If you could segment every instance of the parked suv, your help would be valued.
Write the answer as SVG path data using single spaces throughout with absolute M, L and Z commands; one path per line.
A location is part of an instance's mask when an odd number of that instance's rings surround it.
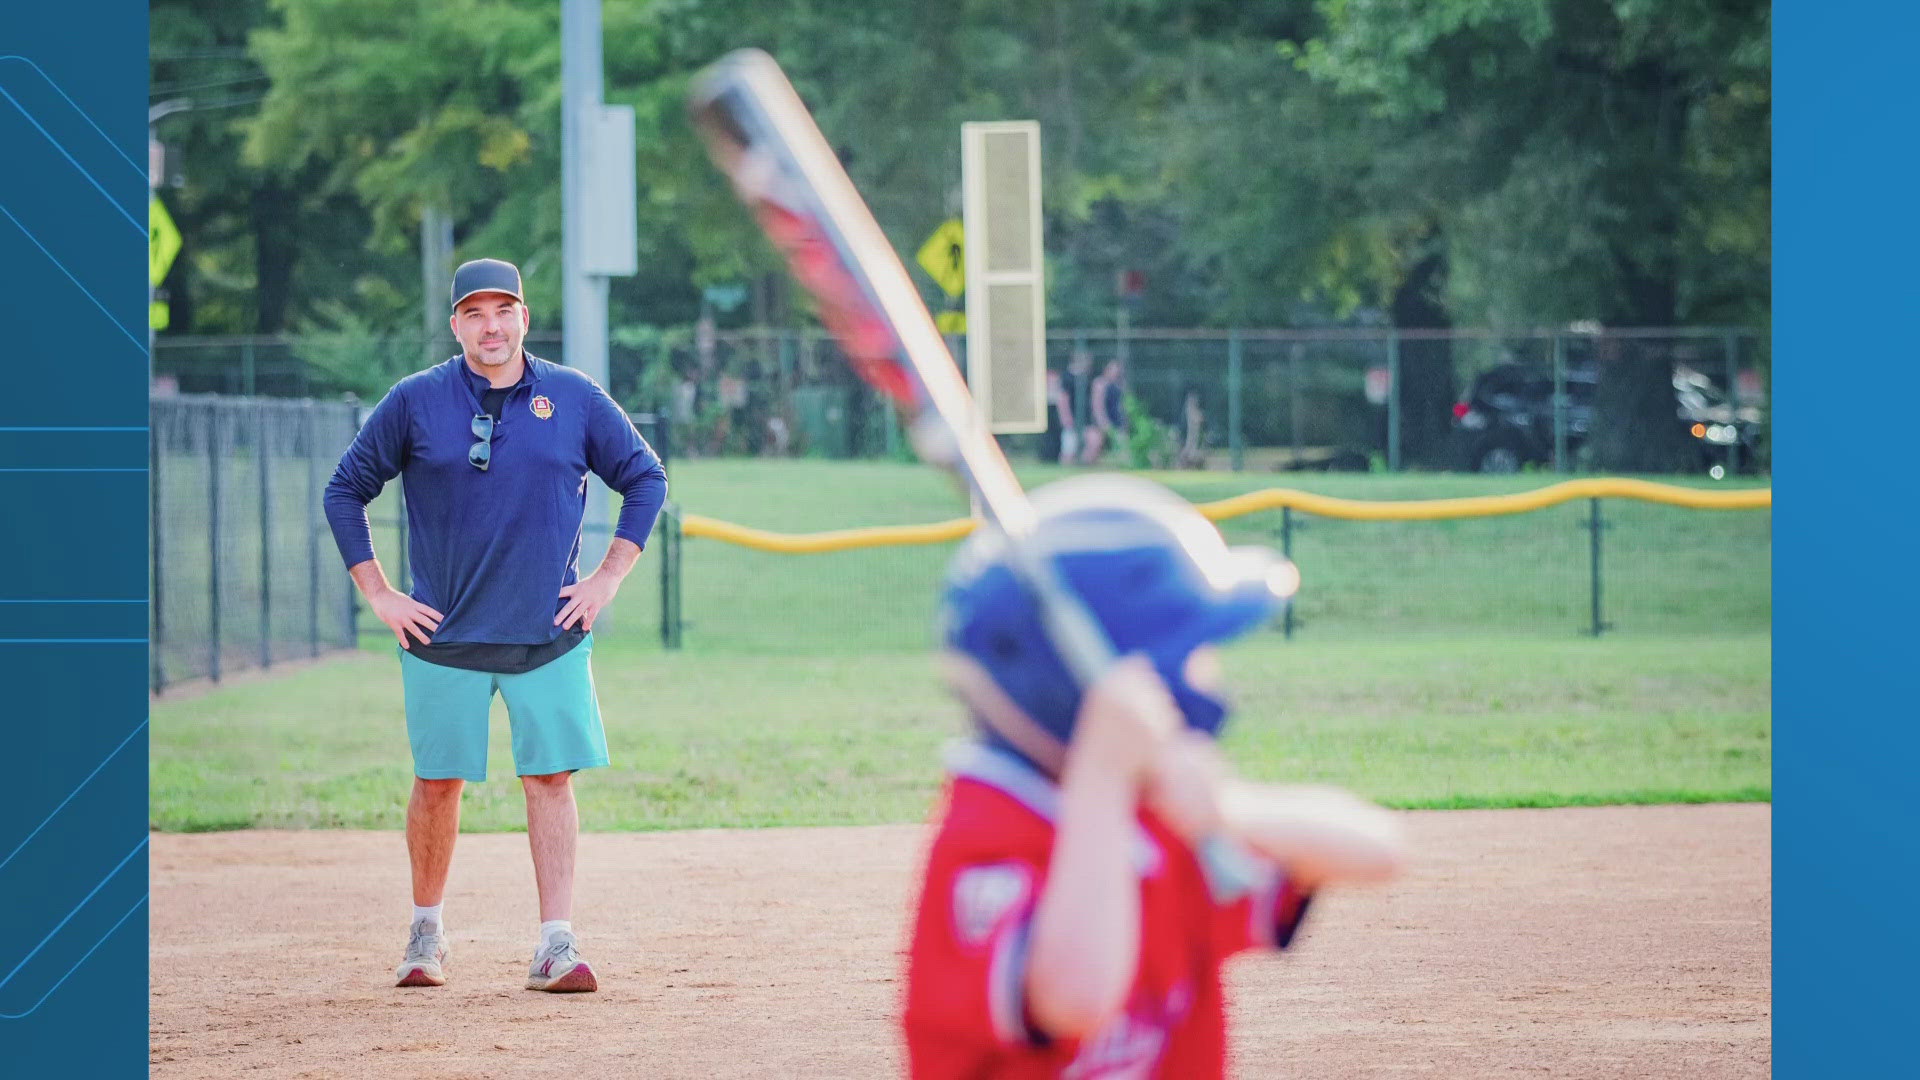
M 1513 473 L 1528 465 L 1546 465 L 1552 462 L 1554 443 L 1553 377 L 1550 370 L 1505 362 L 1477 376 L 1465 399 L 1453 405 L 1453 422 L 1465 468 L 1478 473 Z M 1740 444 L 1739 467 L 1746 472 L 1756 468 L 1755 440 L 1760 418 L 1758 408 L 1744 407 L 1736 413 L 1725 394 L 1700 372 L 1682 366 L 1674 368 L 1675 415 L 1698 450 L 1701 471 L 1725 470 L 1729 446 Z M 1565 370 L 1566 405 L 1565 412 L 1567 454 L 1576 456 L 1590 435 L 1595 412 L 1596 370 L 1590 366 L 1573 366 Z

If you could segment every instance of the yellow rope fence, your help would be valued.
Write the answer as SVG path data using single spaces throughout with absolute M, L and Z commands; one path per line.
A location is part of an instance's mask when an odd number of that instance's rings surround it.
M 1219 521 L 1259 511 L 1288 508 L 1319 516 L 1351 520 L 1433 520 L 1520 514 L 1579 499 L 1620 498 L 1695 509 L 1734 510 L 1771 508 L 1771 488 L 1710 491 L 1626 478 L 1593 478 L 1562 482 L 1531 491 L 1505 495 L 1398 501 L 1370 501 L 1339 498 L 1285 488 L 1270 488 L 1197 505 L 1210 520 Z M 814 554 L 884 546 L 934 544 L 963 538 L 976 527 L 970 517 L 926 525 L 886 526 L 789 535 L 757 529 L 694 514 L 685 514 L 681 524 L 683 536 L 714 539 L 762 551 L 787 554 Z

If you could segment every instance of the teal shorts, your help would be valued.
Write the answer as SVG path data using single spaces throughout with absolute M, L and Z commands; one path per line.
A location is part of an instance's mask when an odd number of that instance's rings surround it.
M 400 650 L 407 726 L 416 777 L 484 782 L 487 775 L 489 720 L 493 695 L 497 690 L 508 708 L 515 773 L 521 776 L 554 774 L 608 765 L 608 750 L 589 663 L 593 642 L 590 634 L 570 651 L 534 670 L 518 674 L 496 674 L 433 664 Z

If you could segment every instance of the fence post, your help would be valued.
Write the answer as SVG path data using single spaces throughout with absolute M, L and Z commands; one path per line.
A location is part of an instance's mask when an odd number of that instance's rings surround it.
M 221 622 L 221 576 L 222 492 L 221 475 L 222 467 L 219 444 L 222 412 L 217 402 L 208 402 L 209 532 L 209 677 L 216 682 L 220 681 L 222 663 Z
M 257 383 L 255 349 L 253 339 L 250 337 L 243 340 L 241 347 L 242 351 L 242 395 L 251 397 L 255 395 Z
M 350 583 L 344 591 L 345 604 L 344 609 L 345 620 L 343 642 L 346 647 L 357 647 L 359 643 L 358 622 L 358 596 L 356 588 Z M 361 403 L 356 395 L 350 392 L 343 396 L 347 407 L 350 426 L 349 439 L 356 437 L 362 423 Z
M 1602 534 L 1606 526 L 1602 516 L 1600 497 L 1594 497 L 1589 500 L 1589 516 L 1586 526 L 1590 534 L 1590 604 L 1591 608 L 1590 635 L 1597 638 L 1611 625 L 1603 620 L 1602 595 Z
M 669 597 L 671 586 L 671 531 L 672 509 L 671 503 L 665 503 L 655 525 L 657 551 L 656 556 L 659 567 L 660 640 L 663 649 L 672 649 L 670 626 Z
M 1725 359 L 1729 413 L 1729 424 L 1735 434 L 1727 449 L 1729 476 L 1739 472 L 1741 447 L 1739 418 L 1740 398 L 1738 360 L 1738 335 L 1730 330 L 1725 336 Z
M 166 684 L 163 656 L 165 633 L 163 530 L 163 517 L 161 512 L 163 487 L 158 415 L 150 408 L 149 424 L 150 612 L 150 678 L 152 691 L 158 693 Z
M 404 483 L 400 481 L 392 486 L 396 497 L 397 541 L 397 585 L 400 591 L 410 595 L 411 587 L 408 541 L 408 523 Z
M 316 469 L 319 459 L 319 442 L 313 401 L 307 400 L 302 402 L 302 425 L 307 477 L 305 512 L 307 544 L 309 616 L 308 632 L 310 657 L 317 658 L 320 654 L 320 573 L 319 530 L 318 512 L 320 495 L 317 482 Z
M 1553 337 L 1551 351 L 1553 376 L 1553 468 L 1556 473 L 1567 472 L 1567 437 L 1566 414 L 1569 404 L 1565 376 L 1565 336 L 1556 333 Z
M 1387 346 L 1388 388 L 1388 432 L 1387 463 L 1389 471 L 1398 472 L 1401 468 L 1401 415 L 1400 336 L 1395 328 L 1389 331 Z
M 259 470 L 260 603 L 260 621 L 261 633 L 260 656 L 262 669 L 270 668 L 272 662 L 271 571 L 272 527 L 269 437 L 270 423 L 267 403 L 262 399 L 256 403 L 256 428 L 255 439 Z
M 1292 559 L 1293 508 L 1282 506 L 1281 511 L 1281 553 L 1290 563 Z M 1293 636 L 1295 623 L 1293 598 L 1287 598 L 1283 614 L 1283 630 L 1284 638 L 1290 641 Z
M 678 650 L 681 646 L 680 597 L 680 553 L 683 540 L 677 508 L 669 503 L 664 508 L 657 527 L 661 537 L 660 565 L 661 613 L 661 641 L 665 650 Z
M 882 410 L 884 438 L 884 454 L 890 460 L 900 456 L 902 432 L 897 409 L 889 405 Z
M 1090 423 L 1090 385 L 1092 372 L 1090 371 L 1074 379 L 1072 402 L 1073 418 L 1076 428 L 1084 433 Z M 1087 348 L 1085 335 L 1076 335 L 1072 352 L 1077 353 Z M 1070 353 L 1069 370 L 1071 370 L 1072 359 Z
M 1304 352 L 1304 343 L 1295 342 L 1289 353 L 1289 421 L 1292 464 L 1299 465 L 1302 456 L 1301 429 L 1302 414 L 1301 410 L 1300 377 L 1301 360 Z
M 1229 331 L 1228 346 L 1228 420 L 1231 467 L 1233 471 L 1241 471 L 1244 467 L 1244 439 L 1242 427 L 1243 387 L 1243 347 L 1240 333 L 1237 328 Z

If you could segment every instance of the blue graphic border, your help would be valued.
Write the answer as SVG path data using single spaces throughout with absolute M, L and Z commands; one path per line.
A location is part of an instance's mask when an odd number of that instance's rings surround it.
M 1909 1037 L 1915 849 L 1912 779 L 1920 753 L 1911 677 L 1920 595 L 1913 571 L 1913 405 L 1920 393 L 1909 321 L 1916 308 L 1916 250 L 1913 48 L 1920 35 L 1920 9 L 1909 3 L 1852 1 L 1838 4 L 1777 3 L 1774 42 L 1775 305 L 1773 387 L 1777 529 L 1775 555 L 1774 1065 L 1777 1076 L 1897 1075 L 1912 1068 Z
M 1904 3 L 1778 4 L 1775 43 L 1775 482 L 1781 501 L 1776 549 L 1775 1073 L 1781 1077 L 1895 1072 L 1904 1058 L 1905 941 L 1915 864 L 1907 785 L 1917 759 L 1913 696 L 1894 681 L 1910 667 L 1917 596 L 1906 505 L 1912 449 L 1905 403 L 1920 398 L 1912 344 L 1888 330 L 1916 306 L 1913 104 L 1911 42 L 1920 40 L 1920 10 Z M 30 385 L 15 385 L 0 446 L 0 566 L 31 569 L 2 580 L 64 591 L 0 599 L 45 603 L 144 596 L 145 517 L 137 512 L 145 448 L 109 449 L 80 466 L 34 456 L 39 429 L 144 429 L 145 379 L 143 267 L 125 218 L 145 197 L 138 171 L 112 167 L 111 160 L 140 161 L 148 9 L 134 0 L 70 0 L 62 5 L 13 5 L 0 44 L 0 81 L 11 152 L 43 128 L 53 137 L 0 175 L 0 259 L 17 312 L 9 354 L 32 367 Z M 22 973 L 0 987 L 0 1060 L 9 1074 L 145 1075 L 146 1030 L 145 858 L 145 645 L 126 636 L 51 644 L 9 620 L 0 656 L 16 769 L 0 801 L 0 881 L 32 868 L 39 897 L 0 896 L 23 935 L 0 949 L 0 970 Z M 118 528 L 97 529 L 103 506 Z
M 147 594 L 147 299 L 142 245 L 147 197 L 144 150 L 148 9 L 142 0 L 70 0 L 61 4 L 9 4 L 0 40 L 0 276 L 12 311 L 6 352 L 16 379 L 0 414 L 0 687 L 0 717 L 13 765 L 0 792 L 0 906 L 11 932 L 0 942 L 0 1075 L 145 1076 L 148 1068 Z

